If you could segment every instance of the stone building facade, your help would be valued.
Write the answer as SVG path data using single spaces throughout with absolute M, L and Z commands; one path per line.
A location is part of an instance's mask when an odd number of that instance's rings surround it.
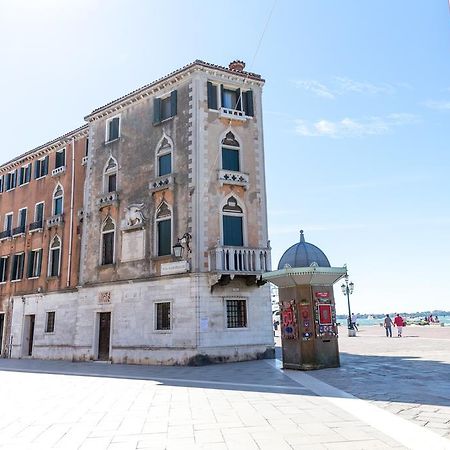
M 87 125 L 73 133 L 75 149 L 88 139 L 88 153 L 81 152 L 74 162 L 78 172 L 71 185 L 77 199 L 72 206 L 72 241 L 77 249 L 69 256 L 62 246 L 63 261 L 68 260 L 77 274 L 69 281 L 60 274 L 60 285 L 50 290 L 50 281 L 38 292 L 35 283 L 25 292 L 5 291 L 2 310 L 11 316 L 9 330 L 5 326 L 3 348 L 14 357 L 60 358 L 78 360 L 106 360 L 123 363 L 166 364 L 197 364 L 205 362 L 243 360 L 272 356 L 273 350 L 270 292 L 261 280 L 262 273 L 270 269 L 270 245 L 268 241 L 261 97 L 264 80 L 258 75 L 244 71 L 244 63 L 235 60 L 228 68 L 196 61 L 156 81 L 95 110 L 85 118 Z M 34 315 L 35 324 L 33 337 L 26 318 Z M 44 228 L 50 246 L 54 239 L 51 228 Z M 10 170 L 7 164 L 1 168 L 1 174 Z M 53 331 L 48 331 L 49 311 Z M 28 334 L 33 343 L 26 348 Z M 5 211 L 1 194 L 1 215 Z

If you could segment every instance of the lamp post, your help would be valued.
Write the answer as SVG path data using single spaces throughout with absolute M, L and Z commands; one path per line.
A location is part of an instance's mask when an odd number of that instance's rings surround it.
M 346 272 L 345 279 L 345 285 L 344 282 L 341 286 L 341 289 L 343 293 L 343 294 L 347 296 L 348 308 L 348 337 L 352 337 L 356 336 L 356 332 L 354 329 L 351 319 L 350 295 L 353 293 L 354 287 L 354 283 L 352 282 L 349 283 L 348 278 L 349 278 L 347 273 Z
M 181 258 L 183 253 L 184 249 L 186 249 L 188 254 L 191 251 L 190 246 L 190 242 L 192 238 L 190 234 L 186 232 L 181 238 L 178 238 L 177 243 L 172 247 L 173 251 L 173 255 L 178 259 Z

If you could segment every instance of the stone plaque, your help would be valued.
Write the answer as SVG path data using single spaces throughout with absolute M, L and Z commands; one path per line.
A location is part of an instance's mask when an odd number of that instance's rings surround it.
M 184 273 L 189 271 L 189 263 L 186 261 L 178 261 L 176 262 L 166 263 L 162 263 L 161 266 L 161 275 L 167 275 L 180 273 Z
M 136 230 L 124 232 L 122 234 L 122 250 L 121 261 L 123 262 L 134 261 L 144 259 L 145 255 L 145 237 L 143 229 L 136 229 Z

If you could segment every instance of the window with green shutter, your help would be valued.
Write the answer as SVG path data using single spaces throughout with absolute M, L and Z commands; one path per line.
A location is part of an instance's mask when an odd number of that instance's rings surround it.
M 154 99 L 153 118 L 153 123 L 157 124 L 161 122 L 177 115 L 177 90 L 173 90 L 169 95 L 162 97 L 156 98 Z

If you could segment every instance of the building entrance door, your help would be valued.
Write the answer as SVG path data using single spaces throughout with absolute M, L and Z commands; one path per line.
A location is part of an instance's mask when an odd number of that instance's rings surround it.
M 5 314 L 1 313 L 0 316 L 0 358 L 3 353 L 3 343 L 4 325 L 4 320 Z
M 32 356 L 33 343 L 34 337 L 35 315 L 25 315 L 24 328 L 23 340 L 22 351 L 22 356 Z
M 99 330 L 98 353 L 98 360 L 106 361 L 109 360 L 110 336 L 111 314 L 110 312 L 99 313 Z

